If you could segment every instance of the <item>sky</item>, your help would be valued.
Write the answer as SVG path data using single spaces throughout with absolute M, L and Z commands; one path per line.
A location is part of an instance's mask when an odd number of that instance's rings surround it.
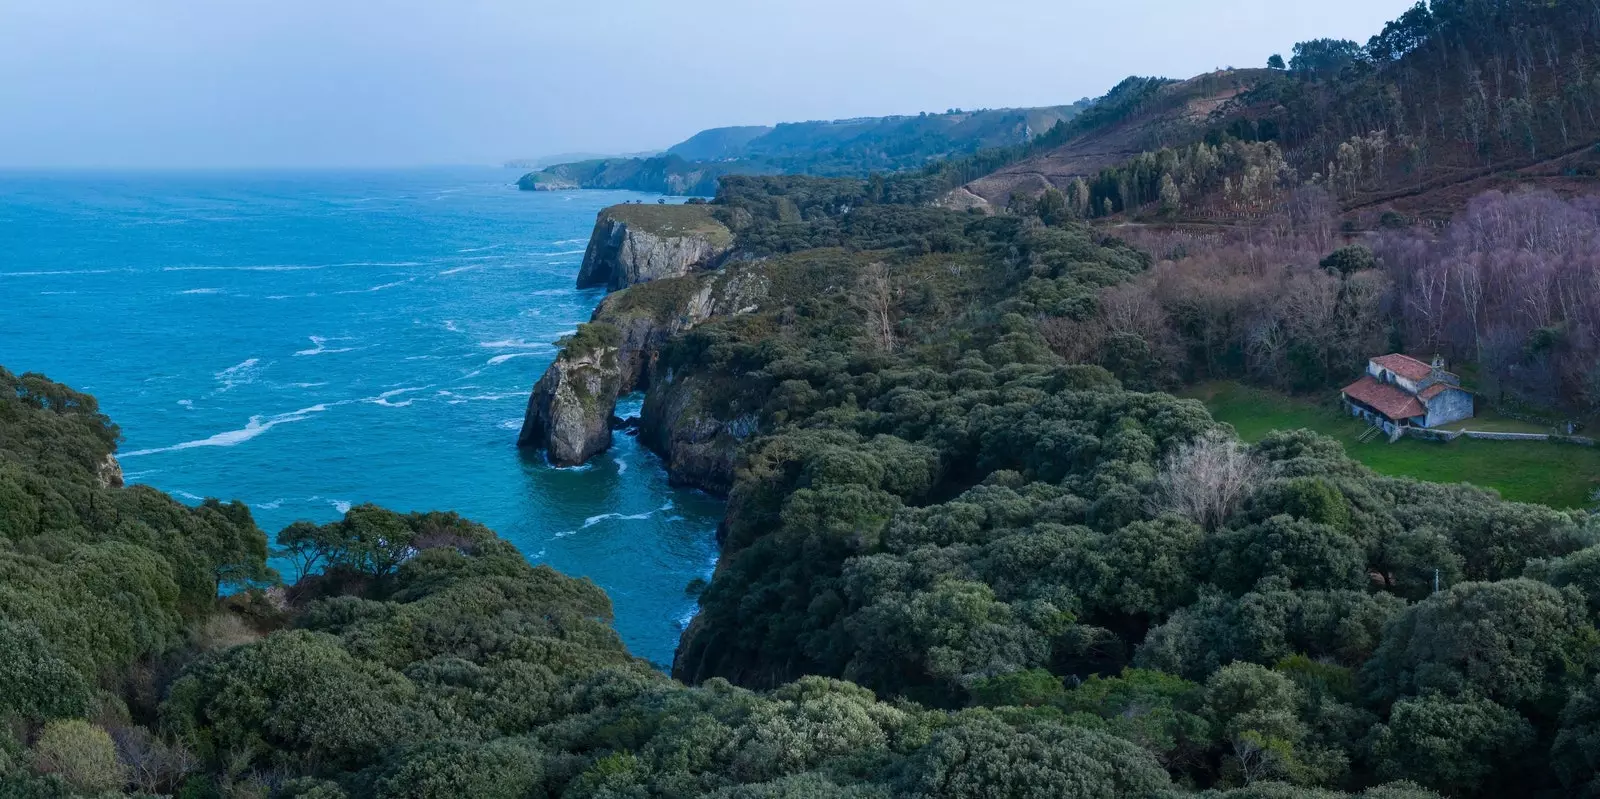
M 508 159 L 568 152 L 610 153 L 662 149 L 708 127 L 933 111 L 1061 104 L 1103 93 L 1128 74 L 1186 77 L 1223 66 L 1253 66 L 1309 37 L 1366 39 L 1410 5 L 1411 0 L 982 0 L 363 0 L 0 0 L 0 166 L 113 168 L 360 167 L 499 163 Z

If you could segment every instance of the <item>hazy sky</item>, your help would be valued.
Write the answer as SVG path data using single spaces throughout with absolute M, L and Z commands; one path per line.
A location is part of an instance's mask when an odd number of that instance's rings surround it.
M 1223 65 L 1256 66 L 1299 40 L 1326 36 L 1364 41 L 1412 0 L 784 0 L 161 0 L 0 0 L 0 165 L 166 167 L 391 165 L 485 163 L 566 151 L 610 152 L 661 148 L 713 126 L 969 108 L 1056 104 L 1101 94 L 1127 74 L 1185 77 Z

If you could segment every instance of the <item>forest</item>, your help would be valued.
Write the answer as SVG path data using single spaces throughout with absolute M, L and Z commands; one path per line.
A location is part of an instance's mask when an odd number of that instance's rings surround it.
M 1481 390 L 1503 403 L 1600 405 L 1594 294 L 1600 204 L 1540 190 L 1481 193 L 1440 227 L 1347 231 L 1342 214 L 1389 178 L 1283 178 L 1379 129 L 1338 115 L 1195 143 L 987 214 L 928 205 L 930 188 L 988 167 L 957 162 L 872 178 L 727 175 L 710 207 L 767 284 L 759 307 L 699 324 L 653 353 L 672 373 L 701 387 L 696 405 L 715 419 L 756 418 L 737 454 L 718 566 L 667 676 L 625 650 L 601 589 L 535 564 L 488 528 L 447 511 L 403 514 L 361 504 L 332 522 L 261 531 L 245 504 L 209 499 L 190 506 L 147 486 L 123 486 L 113 459 L 121 434 L 92 397 L 37 374 L 0 373 L 0 798 L 167 796 L 197 799 L 689 798 L 1066 797 L 1393 799 L 1600 795 L 1600 524 L 1588 513 L 1505 501 L 1491 490 L 1378 475 L 1350 458 L 1338 442 L 1300 429 L 1246 444 L 1197 402 L 1166 393 L 1189 381 L 1226 377 L 1308 392 L 1336 383 L 1376 350 L 1437 351 L 1475 366 Z M 1491 131 L 1450 91 L 1383 117 L 1451 169 L 1537 156 L 1578 128 L 1585 95 L 1549 105 L 1550 69 L 1583 69 L 1593 10 L 1576 4 L 1443 0 L 1411 12 L 1370 43 L 1309 42 L 1275 67 L 1273 102 L 1297 121 L 1429 59 L 1436 76 L 1478 73 Z M 1191 196 L 1222 198 L 1254 221 L 1245 228 L 1113 226 L 1090 218 Z M 1136 80 L 1057 136 L 1139 114 L 1166 83 Z M 1402 159 L 1382 155 L 1364 174 L 1397 175 Z M 285 584 L 270 558 L 306 576 Z
M 1437 0 L 1416 5 L 1365 43 L 1326 39 L 1298 43 L 1289 59 L 1273 54 L 1265 69 L 1226 69 L 1179 83 L 1131 79 L 1095 104 L 1128 112 L 1104 117 L 1087 113 L 1072 121 L 1070 134 L 1016 162 L 995 162 L 992 168 L 962 175 L 969 182 L 1016 163 L 1000 181 L 979 181 L 976 191 L 1001 206 L 1017 186 L 1036 196 L 1041 174 L 1068 198 L 1071 211 L 1082 218 L 1130 217 L 1152 221 L 1254 221 L 1302 186 L 1321 186 L 1334 196 L 1349 221 L 1367 229 L 1382 219 L 1444 222 L 1475 193 L 1532 182 L 1570 193 L 1600 170 L 1593 144 L 1600 135 L 1595 109 L 1600 99 L 1600 74 L 1593 54 L 1600 43 L 1600 19 L 1586 3 Z M 1106 150 L 1125 154 L 1108 163 Z
M 182 504 L 147 487 L 116 487 L 102 469 L 119 436 L 92 398 L 38 376 L 0 372 L 0 449 L 1 673 L 0 782 L 8 796 L 356 797 L 535 796 L 657 797 L 992 796 L 1426 797 L 1580 793 L 1598 787 L 1600 534 L 1586 515 L 1506 502 L 1486 490 L 1381 477 L 1349 459 L 1338 444 L 1301 430 L 1244 446 L 1196 402 L 1150 391 L 1145 342 L 1111 331 L 1098 350 L 1125 354 L 1109 365 L 1076 361 L 1051 344 L 1055 325 L 1093 323 L 1168 261 L 1067 218 L 1051 201 L 1000 217 L 872 202 L 870 182 L 803 178 L 729 178 L 714 207 L 754 258 L 764 254 L 773 296 L 755 313 L 712 320 L 671 342 L 660 356 L 715 388 L 700 400 L 716 414 L 759 413 L 761 430 L 744 448 L 720 536 L 724 556 L 669 677 L 628 654 L 610 625 L 610 602 L 596 586 L 534 565 L 487 529 L 449 513 L 401 514 L 361 505 L 331 524 L 296 523 L 268 538 L 239 503 Z M 1340 249 L 1329 234 L 1319 280 L 1370 280 L 1366 254 Z M 266 566 L 271 552 L 311 576 L 286 586 Z M 1319 227 L 1290 231 L 1308 249 Z

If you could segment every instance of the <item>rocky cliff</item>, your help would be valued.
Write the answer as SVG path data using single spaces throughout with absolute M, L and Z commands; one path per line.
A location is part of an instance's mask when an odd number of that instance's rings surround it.
M 681 373 L 671 367 L 661 367 L 646 397 L 640 423 L 640 440 L 663 459 L 674 484 L 694 487 L 724 497 L 732 487 L 736 457 L 740 444 L 757 430 L 759 417 L 753 412 L 739 413 L 728 419 L 721 418 L 706 399 L 719 393 L 706 376 Z
M 573 466 L 607 449 L 611 442 L 610 422 L 618 396 L 637 391 L 648 391 L 641 426 L 641 439 L 665 459 L 675 481 L 723 494 L 731 483 L 733 456 L 739 440 L 754 430 L 754 418 L 723 420 L 710 413 L 701 394 L 702 382 L 680 375 L 659 361 L 663 348 L 676 337 L 712 317 L 754 312 L 769 292 L 769 283 L 754 264 L 739 263 L 722 270 L 643 283 L 609 295 L 535 386 L 519 442 L 522 447 L 548 450 L 553 464 Z
M 579 288 L 603 286 L 612 291 L 663 279 L 684 276 L 696 271 L 715 267 L 731 250 L 733 237 L 728 228 L 714 218 L 706 205 L 640 205 L 615 206 L 600 213 L 576 281 Z
M 552 191 L 575 190 L 581 188 L 577 182 L 536 172 L 523 175 L 517 183 L 519 189 L 526 191 Z
M 100 485 L 105 488 L 122 488 L 125 484 L 123 470 L 114 455 L 108 454 L 103 462 L 97 467 L 96 476 Z
M 591 323 L 580 328 L 535 386 L 530 398 L 518 443 L 520 447 L 545 451 L 551 463 L 558 466 L 574 466 L 607 449 L 611 443 L 610 423 L 620 385 L 620 371 L 618 367 L 618 332 L 608 325 Z

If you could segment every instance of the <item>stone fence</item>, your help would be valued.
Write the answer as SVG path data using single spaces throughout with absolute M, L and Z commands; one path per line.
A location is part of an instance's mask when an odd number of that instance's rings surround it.
M 1450 431 L 1415 428 L 1404 428 L 1404 434 L 1419 439 L 1449 442 L 1464 436 L 1471 439 L 1510 441 L 1550 441 L 1594 447 L 1597 443 L 1595 439 L 1585 437 L 1547 434 L 1477 431 L 1470 430 Z

